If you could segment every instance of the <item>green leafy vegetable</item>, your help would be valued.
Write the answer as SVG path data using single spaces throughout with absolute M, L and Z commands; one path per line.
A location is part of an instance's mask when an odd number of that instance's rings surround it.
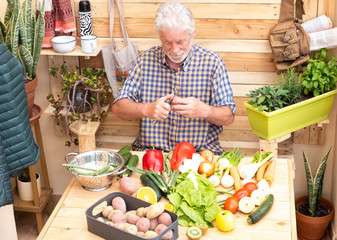
M 193 226 L 196 222 L 200 222 L 205 224 L 211 227 L 213 226 L 212 222 L 216 217 L 217 213 L 221 210 L 219 206 L 215 203 L 215 199 L 217 195 L 217 191 L 209 181 L 207 178 L 194 172 L 190 170 L 187 172 L 182 174 L 177 178 L 177 182 L 175 187 L 171 189 L 171 193 L 167 196 L 169 200 L 174 206 L 175 211 L 179 217 L 178 220 L 179 225 L 184 226 Z

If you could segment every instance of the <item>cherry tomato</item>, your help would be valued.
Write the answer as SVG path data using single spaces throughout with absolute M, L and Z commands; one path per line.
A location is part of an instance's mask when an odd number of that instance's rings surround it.
M 232 196 L 227 198 L 224 204 L 224 210 L 228 210 L 232 212 L 234 214 L 237 210 L 239 206 L 239 200 L 235 197 Z
M 247 189 L 243 188 L 242 188 L 238 190 L 234 193 L 233 197 L 235 197 L 239 200 L 244 197 L 248 197 L 250 193 L 249 192 Z
M 250 195 L 251 193 L 252 192 L 257 189 L 258 189 L 258 187 L 256 183 L 254 182 L 249 182 L 247 183 L 242 187 L 248 190 L 249 192 Z

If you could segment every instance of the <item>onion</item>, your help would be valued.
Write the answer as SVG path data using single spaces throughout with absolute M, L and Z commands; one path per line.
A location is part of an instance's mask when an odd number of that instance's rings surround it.
M 224 175 L 221 180 L 221 183 L 223 187 L 228 188 L 232 187 L 234 184 L 234 178 L 230 175 Z
M 220 178 L 217 176 L 213 175 L 208 178 L 211 183 L 214 187 L 218 186 L 220 183 Z

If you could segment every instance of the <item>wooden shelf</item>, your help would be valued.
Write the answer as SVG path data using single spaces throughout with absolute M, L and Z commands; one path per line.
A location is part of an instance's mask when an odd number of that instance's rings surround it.
M 43 187 L 41 189 L 41 195 L 39 199 L 39 206 L 35 206 L 34 203 L 34 201 L 25 201 L 21 199 L 20 198 L 18 194 L 17 188 L 13 189 L 14 202 L 13 206 L 15 211 L 31 212 L 36 213 L 41 213 L 44 208 L 49 200 L 51 199 L 53 191 L 52 187 L 48 190 Z
M 80 42 L 80 40 L 78 40 L 74 50 L 72 52 L 66 53 L 60 53 L 56 52 L 53 48 L 46 49 L 42 49 L 40 55 L 55 56 L 85 56 L 83 57 L 97 56 L 100 52 L 103 46 L 108 45 L 112 42 L 111 41 L 110 38 L 98 38 L 97 41 L 97 51 L 94 53 L 89 54 L 82 52 Z

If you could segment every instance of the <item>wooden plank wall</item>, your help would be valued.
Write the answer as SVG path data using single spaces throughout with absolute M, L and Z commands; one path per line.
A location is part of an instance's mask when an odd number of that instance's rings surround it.
M 253 134 L 251 129 L 243 102 L 247 100 L 246 94 L 251 90 L 257 88 L 262 85 L 271 84 L 278 78 L 274 64 L 268 39 L 269 30 L 277 23 L 278 19 L 281 0 L 184 0 L 183 3 L 190 7 L 196 22 L 196 35 L 195 42 L 218 53 L 227 65 L 237 107 L 235 122 L 229 127 L 225 127 L 220 139 L 222 147 L 227 148 L 238 147 L 255 151 L 259 148 L 259 138 Z M 166 0 L 122 0 L 127 29 L 132 42 L 138 43 L 140 53 L 153 45 L 160 44 L 154 29 L 154 19 L 156 11 L 161 3 Z M 133 142 L 138 133 L 138 121 L 124 121 L 112 118 L 110 113 L 107 118 L 101 125 L 96 135 L 97 141 L 97 147 L 119 147 Z M 93 20 L 93 32 L 100 38 L 109 38 L 109 23 L 108 0 L 90 0 L 91 4 Z M 98 57 L 87 59 L 80 57 L 80 67 L 103 67 L 102 57 L 98 54 Z M 117 11 L 115 8 L 115 18 L 114 34 L 117 39 L 122 37 Z M 318 2 L 325 2 L 323 9 L 329 9 L 334 2 L 333 0 L 310 1 L 311 6 L 314 1 L 317 5 L 322 6 Z M 79 0 L 74 1 L 76 18 L 78 24 L 78 6 Z M 291 151 L 290 145 L 287 141 L 283 144 L 285 151 Z M 307 8 L 312 9 L 305 0 Z M 314 15 L 311 10 L 310 18 Z

